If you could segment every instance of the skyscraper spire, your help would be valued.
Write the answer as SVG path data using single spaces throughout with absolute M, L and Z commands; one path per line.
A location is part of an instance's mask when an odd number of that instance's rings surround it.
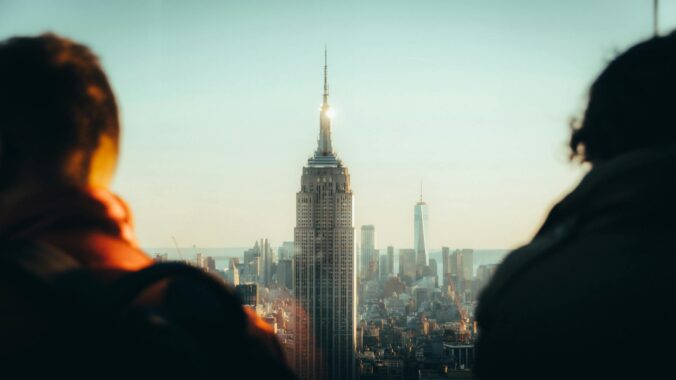
M 325 44 L 325 55 L 324 76 L 324 83 L 323 104 L 327 105 L 328 101 L 329 89 L 328 85 L 327 64 L 327 48 Z
M 421 179 L 420 186 L 420 203 L 423 203 L 423 184 Z
M 320 133 L 318 142 L 318 146 L 315 157 L 334 157 L 331 139 L 331 121 L 332 111 L 328 103 L 329 88 L 328 83 L 328 75 L 327 52 L 326 45 L 325 47 L 324 83 L 323 102 L 320 111 Z M 334 158 L 330 164 L 335 164 L 335 159 Z
M 342 164 L 333 149 L 331 138 L 331 131 L 333 111 L 329 104 L 328 98 L 329 94 L 328 73 L 328 58 L 327 49 L 325 45 L 324 58 L 324 76 L 323 101 L 320 107 L 320 126 L 319 137 L 317 141 L 317 148 L 313 156 L 308 161 L 309 166 L 314 167 L 340 167 Z

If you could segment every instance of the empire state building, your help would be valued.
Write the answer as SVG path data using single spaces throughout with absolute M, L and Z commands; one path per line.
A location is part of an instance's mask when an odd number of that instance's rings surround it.
M 297 212 L 294 236 L 296 253 L 295 260 L 295 289 L 297 300 L 297 308 L 295 314 L 295 366 L 300 379 L 356 379 L 355 354 L 356 326 L 355 279 L 353 205 L 353 197 L 348 170 L 334 152 L 331 140 L 331 120 L 332 112 L 328 102 L 327 64 L 325 51 L 323 103 L 320 110 L 320 129 L 317 149 L 302 171 L 301 188 L 296 196 Z

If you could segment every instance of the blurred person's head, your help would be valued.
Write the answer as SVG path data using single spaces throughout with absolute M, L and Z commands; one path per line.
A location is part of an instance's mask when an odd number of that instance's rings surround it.
M 654 38 L 636 45 L 614 59 L 605 69 L 592 85 L 586 110 L 581 121 L 574 126 L 570 144 L 573 157 L 593 164 L 606 161 L 622 154 L 641 149 L 647 149 L 676 144 L 676 32 L 664 37 Z
M 82 186 L 107 187 L 113 175 L 117 159 L 119 131 L 119 124 L 117 106 L 112 90 L 96 56 L 86 46 L 53 34 L 44 34 L 36 37 L 16 37 L 0 42 L 0 195 L 18 191 L 31 192 L 46 188 L 66 186 Z

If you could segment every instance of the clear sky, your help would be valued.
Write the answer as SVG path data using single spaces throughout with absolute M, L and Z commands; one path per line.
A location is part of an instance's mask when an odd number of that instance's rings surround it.
M 256 238 L 269 237 L 275 245 L 292 238 L 295 221 L 295 193 L 299 190 L 301 169 L 316 146 L 322 87 L 323 47 L 328 44 L 331 102 L 336 112 L 333 124 L 334 147 L 351 172 L 355 203 L 355 226 L 374 224 L 379 246 L 413 247 L 413 207 L 418 198 L 421 179 L 430 212 L 431 247 L 510 248 L 529 240 L 553 203 L 575 185 L 584 171 L 567 161 L 568 120 L 582 111 L 588 85 L 615 53 L 652 34 L 652 0 L 577 0 L 555 1 L 516 0 L 374 1 L 24 1 L 0 0 L 0 38 L 53 31 L 89 44 L 101 58 L 121 104 L 123 127 L 122 157 L 114 187 L 134 208 L 140 242 L 147 247 L 169 247 L 173 234 L 182 246 L 250 246 Z M 665 33 L 676 24 L 676 0 L 662 0 L 661 28 Z

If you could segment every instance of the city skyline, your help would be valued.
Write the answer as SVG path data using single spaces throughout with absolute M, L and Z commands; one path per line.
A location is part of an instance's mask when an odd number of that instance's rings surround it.
M 322 380 L 422 380 L 451 379 L 659 377 L 670 370 L 661 350 L 626 350 L 627 325 L 647 348 L 658 347 L 670 332 L 670 313 L 626 313 L 627 300 L 639 299 L 651 306 L 669 298 L 675 186 L 669 175 L 676 165 L 673 99 L 676 30 L 665 36 L 668 25 L 676 25 L 676 1 L 662 4 L 659 0 L 539 2 L 535 0 L 413 1 L 252 0 L 247 2 L 151 0 L 90 1 L 86 0 L 0 0 L 0 91 L 6 116 L 0 123 L 0 165 L 3 175 L 0 234 L 6 243 L 7 356 L 10 374 L 137 374 L 147 378 L 185 376 Z
M 216 247 L 246 247 L 263 235 L 275 244 L 292 239 L 294 204 L 285 195 L 296 191 L 295 169 L 307 158 L 303 149 L 317 138 L 312 129 L 319 56 L 325 43 L 333 53 L 336 115 L 342 130 L 336 137 L 343 157 L 352 164 L 352 182 L 358 190 L 355 225 L 375 224 L 382 244 L 412 248 L 410 204 L 417 198 L 417 182 L 424 180 L 430 212 L 429 247 L 512 248 L 530 239 L 551 205 L 574 185 L 585 171 L 566 162 L 567 122 L 579 112 L 591 81 L 615 52 L 652 35 L 651 7 L 647 2 L 573 1 L 560 4 L 521 0 L 516 2 L 485 1 L 474 4 L 431 1 L 424 6 L 396 2 L 287 4 L 273 2 L 248 5 L 205 2 L 200 6 L 159 1 L 100 3 L 69 1 L 57 2 L 0 0 L 0 38 L 53 31 L 89 44 L 100 57 L 119 99 L 123 124 L 122 154 L 114 190 L 130 202 L 135 216 L 139 240 L 143 247 L 171 247 L 173 235 L 185 246 Z M 661 20 L 663 34 L 676 24 L 676 4 L 663 2 Z

